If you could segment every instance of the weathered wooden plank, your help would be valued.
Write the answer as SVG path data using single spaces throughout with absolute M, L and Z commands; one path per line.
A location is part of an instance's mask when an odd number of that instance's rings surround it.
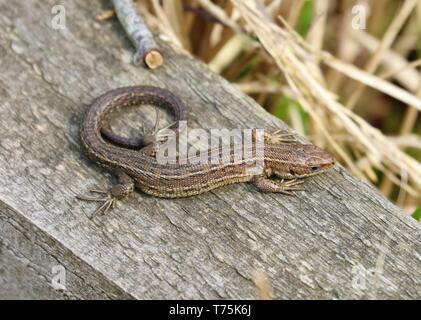
M 71 251 L 27 219 L 11 209 L 5 203 L 0 203 L 0 229 L 2 236 L 0 240 L 0 299 L 26 299 L 30 298 L 59 299 L 131 299 L 130 295 L 124 292 L 91 266 L 80 259 Z M 59 277 L 64 267 L 65 280 Z M 66 291 L 61 285 L 72 289 Z
M 1 231 L 0 262 L 0 296 L 60 298 L 256 298 L 252 275 L 255 270 L 263 270 L 269 277 L 275 298 L 420 298 L 420 226 L 366 184 L 355 179 L 340 167 L 326 174 L 309 179 L 305 190 L 293 197 L 260 193 L 251 185 L 233 185 L 191 198 L 167 200 L 136 193 L 107 215 L 89 220 L 94 205 L 77 201 L 74 196 L 94 186 L 107 187 L 110 175 L 82 155 L 78 138 L 79 121 L 88 104 L 101 93 L 123 85 L 148 84 L 169 88 L 188 104 L 192 127 L 219 128 L 284 126 L 254 102 L 193 58 L 178 54 L 164 46 L 165 66 L 153 72 L 130 65 L 132 47 L 116 21 L 97 23 L 93 17 L 110 4 L 106 2 L 65 1 L 67 29 L 54 31 L 50 26 L 54 1 L 0 1 L 0 227 Z M 115 120 L 115 128 L 127 123 L 132 133 L 140 129 L 139 120 L 152 125 L 154 114 L 152 107 L 141 111 L 147 119 L 125 116 Z M 53 292 L 51 287 L 52 269 L 56 264 L 64 266 L 67 276 L 66 292 Z M 33 283 L 23 289 L 22 284 L 33 278 Z

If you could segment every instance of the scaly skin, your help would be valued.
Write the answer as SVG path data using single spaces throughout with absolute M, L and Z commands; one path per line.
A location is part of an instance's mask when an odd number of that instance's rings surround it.
M 300 190 L 299 184 L 303 181 L 284 181 L 284 179 L 296 179 L 306 177 L 326 171 L 334 165 L 334 159 L 330 154 L 314 145 L 306 145 L 294 143 L 270 143 L 270 136 L 265 141 L 263 158 L 255 156 L 246 160 L 233 158 L 236 147 L 231 147 L 231 155 L 214 165 L 210 161 L 206 164 L 160 164 L 155 156 L 146 151 L 148 146 L 141 150 L 131 150 L 144 147 L 145 143 L 141 138 L 136 141 L 119 137 L 109 133 L 104 134 L 102 127 L 107 115 L 116 109 L 125 106 L 148 103 L 160 106 L 165 106 L 173 110 L 177 121 L 187 119 L 186 108 L 178 98 L 166 90 L 154 87 L 142 86 L 122 88 L 110 91 L 96 99 L 86 112 L 81 126 L 80 133 L 82 145 L 87 155 L 96 162 L 110 169 L 119 173 L 119 183 L 111 189 L 107 197 L 101 198 L 79 197 L 86 200 L 105 201 L 100 210 L 106 210 L 114 204 L 114 200 L 125 196 L 131 192 L 135 187 L 148 194 L 160 197 L 171 198 L 186 197 L 200 194 L 225 185 L 241 182 L 252 182 L 260 190 L 264 192 L 274 192 L 289 193 L 294 190 Z M 264 166 L 263 171 L 257 173 L 249 170 L 254 167 L 257 160 L 263 160 Z M 282 179 L 280 182 L 269 179 L 272 175 Z M 209 152 L 209 160 L 220 155 Z M 104 140 L 103 135 L 105 135 L 108 141 Z

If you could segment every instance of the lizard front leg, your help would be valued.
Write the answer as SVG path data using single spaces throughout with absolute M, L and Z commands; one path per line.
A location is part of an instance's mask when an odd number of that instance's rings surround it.
M 116 201 L 123 198 L 133 192 L 134 188 L 134 180 L 129 176 L 123 172 L 118 172 L 118 183 L 111 188 L 110 191 L 96 190 L 90 190 L 91 193 L 95 193 L 105 195 L 104 197 L 98 197 L 83 196 L 77 195 L 76 197 L 80 200 L 88 201 L 103 202 L 93 214 L 91 218 L 98 214 L 105 214 L 108 210 L 116 205 Z
M 270 179 L 265 176 L 257 176 L 253 178 L 252 182 L 256 187 L 258 189 L 262 192 L 273 193 L 281 193 L 291 195 L 293 191 L 299 191 L 303 190 L 301 184 L 305 181 L 301 180 L 296 180 L 296 179 L 284 181 L 283 179 L 279 181 L 275 181 Z

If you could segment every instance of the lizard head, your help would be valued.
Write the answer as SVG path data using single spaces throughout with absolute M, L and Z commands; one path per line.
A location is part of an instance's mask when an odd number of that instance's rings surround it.
M 296 144 L 273 144 L 265 148 L 266 167 L 268 175 L 274 175 L 280 178 L 292 179 L 295 178 L 302 178 L 323 172 L 333 167 L 335 163 L 335 161 L 332 155 L 326 151 L 314 145 Z

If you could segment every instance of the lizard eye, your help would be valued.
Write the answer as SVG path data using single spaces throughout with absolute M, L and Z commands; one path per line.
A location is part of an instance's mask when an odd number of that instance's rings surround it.
M 320 167 L 318 166 L 312 166 L 311 169 L 312 172 L 316 172 L 320 170 Z

